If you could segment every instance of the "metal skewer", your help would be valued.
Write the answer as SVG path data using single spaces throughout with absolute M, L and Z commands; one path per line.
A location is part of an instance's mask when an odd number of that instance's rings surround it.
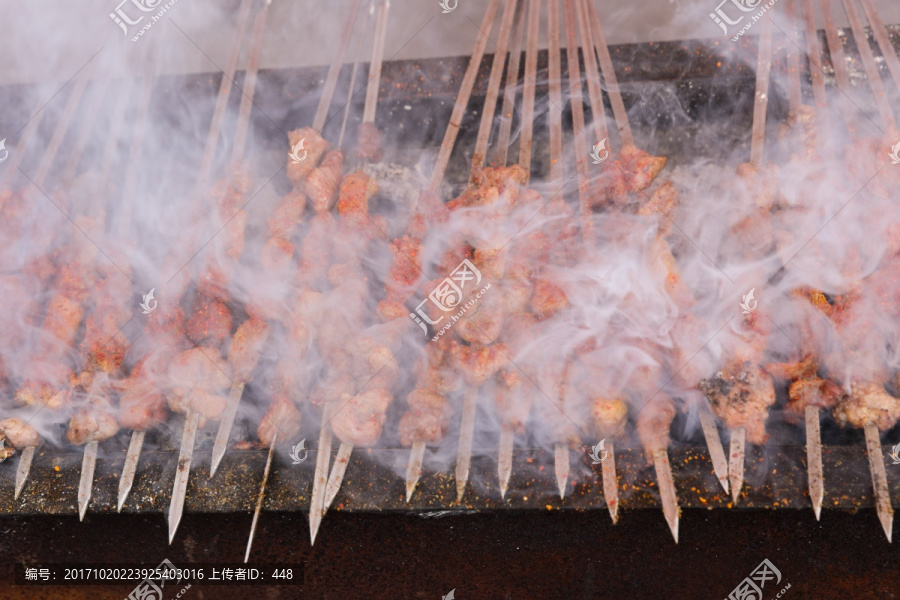
M 819 520 L 824 496 L 822 452 L 818 406 L 806 405 L 805 410 L 805 416 L 808 470 L 809 492 L 817 522 Z
M 501 430 L 499 442 L 498 467 L 498 475 L 500 486 L 501 499 L 505 499 L 505 494 L 507 490 L 512 470 L 512 454 L 514 446 L 514 430 L 504 427 Z
M 22 450 L 17 466 L 15 486 L 14 499 L 18 499 L 23 489 L 28 477 L 33 460 L 36 448 L 34 447 L 28 447 Z
M 751 138 L 751 162 L 755 167 L 759 168 L 763 165 L 765 144 L 765 126 L 770 74 L 771 73 L 773 25 L 771 18 L 764 18 L 757 61 L 755 98 Z M 742 489 L 744 477 L 745 450 L 746 430 L 742 427 L 737 427 L 731 431 L 731 436 L 729 454 L 729 485 L 733 501 L 736 505 Z
M 310 532 L 311 546 L 315 541 L 316 536 L 324 514 L 324 503 L 325 491 L 328 479 L 333 435 L 329 426 L 331 407 L 330 403 L 325 405 L 323 411 L 312 490 L 310 504 Z
M 706 406 L 700 408 L 699 414 L 701 425 L 713 465 L 714 471 L 726 494 L 729 492 L 728 475 L 728 462 L 726 458 L 715 419 L 715 418 Z
M 238 165 L 243 160 L 258 73 L 262 42 L 270 3 L 266 1 L 261 10 L 257 13 L 253 28 L 253 34 L 245 77 L 231 158 L 232 165 Z M 212 451 L 210 467 L 210 479 L 214 476 L 227 448 L 227 443 L 231 433 L 238 408 L 246 382 L 239 381 L 232 384 L 227 404 L 220 421 Z
M 679 522 L 680 510 L 678 503 L 670 464 L 668 454 L 666 449 L 659 449 L 654 452 L 654 465 L 658 482 L 660 487 L 660 493 L 664 514 L 676 544 L 678 543 Z
M 729 473 L 730 487 L 733 501 L 736 505 L 743 485 L 744 475 L 745 448 L 746 430 L 742 427 L 737 427 L 731 431 L 731 435 L 729 455 Z
M 372 59 L 370 61 L 363 118 L 363 122 L 374 123 L 376 114 L 385 40 L 387 29 L 387 22 L 390 5 L 390 0 L 383 0 L 378 8 L 373 43 Z M 342 441 L 325 488 L 322 500 L 321 512 L 323 517 L 330 506 L 341 486 L 354 445 L 350 443 Z M 323 434 L 328 422 L 323 421 Z M 319 483 L 320 479 L 317 475 L 314 483 Z M 329 438 L 328 447 L 330 452 L 331 443 Z M 315 505 L 311 505 L 311 511 L 315 509 Z
M 478 387 L 467 385 L 463 405 L 460 434 L 455 471 L 455 475 L 457 495 L 457 502 L 461 503 L 468 480 L 471 460 L 475 418 L 477 410 Z
M 411 447 L 409 462 L 407 467 L 406 480 L 406 502 L 410 501 L 420 477 L 426 446 L 425 442 L 421 441 L 414 441 Z
M 184 503 L 193 455 L 200 414 L 190 408 L 185 416 L 185 423 L 173 487 L 168 518 L 169 544 L 171 545 L 183 514 Z
M 262 505 L 264 499 L 266 487 L 273 459 L 274 451 L 277 441 L 278 434 L 276 433 L 273 438 L 272 443 L 270 444 L 266 463 L 253 517 L 249 536 L 245 553 L 244 562 L 248 562 Z
M 865 425 L 865 433 L 867 452 L 875 496 L 877 514 L 889 543 L 892 541 L 893 510 L 891 504 L 885 469 L 883 452 L 878 429 L 874 423 L 870 422 Z
M 85 445 L 83 453 L 83 457 L 79 487 L 78 492 L 78 507 L 79 521 L 83 520 L 85 514 L 91 497 L 93 476 L 95 471 L 99 442 L 93 441 Z
M 208 184 L 225 113 L 232 88 L 243 39 L 249 17 L 252 0 L 242 0 L 240 7 L 231 51 L 224 71 L 206 141 L 194 193 L 196 197 Z M 145 431 L 133 430 L 118 488 L 117 509 L 120 512 L 131 490 L 145 437 Z
M 617 523 L 619 503 L 617 481 L 617 477 L 615 459 L 615 445 L 613 439 L 608 439 L 606 446 L 609 454 L 606 460 L 602 461 L 602 481 L 604 496 L 613 524 Z

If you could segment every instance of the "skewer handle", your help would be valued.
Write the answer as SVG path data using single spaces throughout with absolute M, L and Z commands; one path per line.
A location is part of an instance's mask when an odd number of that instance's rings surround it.
M 609 455 L 602 463 L 603 488 L 604 496 L 613 524 L 617 523 L 618 517 L 619 498 L 617 484 L 617 476 L 615 462 L 615 446 L 613 440 L 607 442 Z
M 561 500 L 565 498 L 570 468 L 570 462 L 569 449 L 566 444 L 558 443 L 554 445 L 554 464 L 556 479 Z
M 865 425 L 865 434 L 868 457 L 875 496 L 877 514 L 889 543 L 892 541 L 893 510 L 891 504 L 885 469 L 884 458 L 879 432 L 874 423 L 870 422 Z
M 819 408 L 808 404 L 805 408 L 805 414 L 809 492 L 817 522 L 820 518 L 824 494 L 822 452 L 819 416 Z
M 465 394 L 463 408 L 455 474 L 457 493 L 457 502 L 461 502 L 468 481 L 471 459 L 475 419 L 477 407 L 478 389 L 468 385 Z
M 210 479 L 214 476 L 220 463 L 226 451 L 228 442 L 245 385 L 242 383 L 235 383 L 232 387 L 229 395 L 229 399 L 220 422 L 214 444 L 211 458 Z
M 83 459 L 78 494 L 78 505 L 79 521 L 83 520 L 85 514 L 90 501 L 93 480 L 96 464 L 99 442 L 94 441 L 85 445 L 83 453 Z
M 406 501 L 409 503 L 414 492 L 420 477 L 426 446 L 425 442 L 417 441 L 411 445 L 409 463 L 407 467 L 406 480 Z
M 660 449 L 655 451 L 653 456 L 655 469 L 659 486 L 661 500 L 665 517 L 676 544 L 678 543 L 680 510 L 668 455 L 666 449 Z
M 699 414 L 701 425 L 713 465 L 714 471 L 722 486 L 726 494 L 729 492 L 728 475 L 728 464 L 717 426 L 713 415 L 704 407 L 702 407 Z
M 145 431 L 133 431 L 131 438 L 118 488 L 117 512 L 120 512 L 132 488 L 145 436 Z
M 731 431 L 729 466 L 729 472 L 730 486 L 733 501 L 736 505 L 743 486 L 744 474 L 746 430 L 742 427 L 738 427 Z
M 270 444 L 266 463 L 262 480 L 256 504 L 252 521 L 251 528 L 245 553 L 244 563 L 248 562 L 259 517 L 265 494 L 266 487 L 273 459 L 274 451 L 277 440 L 277 432 L 273 438 L 272 443 Z
M 323 513 L 328 510 L 340 488 L 353 450 L 353 444 L 342 442 L 340 446 L 333 465 L 332 470 L 325 489 L 325 493 L 323 505 Z
M 200 417 L 199 413 L 193 410 L 189 410 L 186 415 L 185 422 L 173 488 L 168 519 L 169 531 L 169 545 L 173 540 L 183 514 L 186 491 L 194 449 L 194 445 Z
M 498 475 L 501 495 L 501 499 L 505 498 L 505 494 L 508 488 L 512 470 L 512 457 L 514 445 L 514 431 L 506 428 L 502 428 L 499 441 L 498 466 Z
M 17 500 L 21 493 L 27 480 L 33 460 L 35 452 L 35 447 L 29 447 L 22 450 L 17 466 L 14 499 Z

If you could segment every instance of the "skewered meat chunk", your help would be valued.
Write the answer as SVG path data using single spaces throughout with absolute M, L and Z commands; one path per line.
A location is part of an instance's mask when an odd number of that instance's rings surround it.
M 242 382 L 249 382 L 269 337 L 270 328 L 265 321 L 252 317 L 240 325 L 235 333 L 228 351 L 228 358 L 233 368 L 235 381 Z
M 43 330 L 50 336 L 45 336 L 42 341 L 41 354 L 57 355 L 60 351 L 64 352 L 73 345 L 84 314 L 84 309 L 81 302 L 71 298 L 62 293 L 57 293 L 51 299 L 47 308 L 47 314 L 44 321 Z
M 409 235 L 405 235 L 391 242 L 390 248 L 393 254 L 393 260 L 385 285 L 388 299 L 403 304 L 415 293 L 415 285 L 422 274 L 420 253 L 422 249 L 422 240 Z
M 818 362 L 814 354 L 807 354 L 800 362 L 792 363 L 770 363 L 765 366 L 766 371 L 772 375 L 790 382 L 788 393 L 788 402 L 785 407 L 784 414 L 785 420 L 793 424 L 801 423 L 805 417 L 805 406 L 814 406 L 824 409 L 831 409 L 840 401 L 844 394 L 839 385 L 829 379 L 824 379 L 817 376 Z
M 424 389 L 416 389 L 406 398 L 410 408 L 401 418 L 399 425 L 399 434 L 401 442 L 404 446 L 409 446 L 418 441 L 429 443 L 438 443 L 444 438 L 449 422 L 450 410 L 446 398 L 442 395 L 432 390 Z
M 627 421 L 628 409 L 627 403 L 623 398 L 607 397 L 596 397 L 591 404 L 591 411 L 595 427 L 600 435 L 605 436 L 616 436 L 621 434 Z
M 855 381 L 851 383 L 851 390 L 849 395 L 844 396 L 833 409 L 832 413 L 837 422 L 843 426 L 848 425 L 862 429 L 869 422 L 873 423 L 882 431 L 886 431 L 892 428 L 900 419 L 900 400 L 888 394 L 883 385 L 872 382 Z
M 297 164 L 289 157 L 287 163 L 287 177 L 296 186 L 302 182 L 306 177 L 318 164 L 330 145 L 318 132 L 311 128 L 303 128 L 288 132 L 289 143 L 293 151 L 299 142 L 303 141 L 302 149 L 297 150 L 299 158 L 304 158 Z
M 365 390 L 354 396 L 344 393 L 332 416 L 331 425 L 335 434 L 342 442 L 364 447 L 375 445 L 380 437 L 386 417 L 386 411 L 393 398 L 388 390 L 380 388 L 376 389 Z
M 167 415 L 165 397 L 158 391 L 158 386 L 152 381 L 141 378 L 136 378 L 133 373 L 120 398 L 119 404 L 118 421 L 123 428 L 140 431 L 148 430 L 164 422 Z
M 290 240 L 296 228 L 301 222 L 306 206 L 306 195 L 300 191 L 292 190 L 281 199 L 271 215 L 267 220 L 267 226 L 270 236 L 286 240 Z
M 201 293 L 195 300 L 191 317 L 187 324 L 187 335 L 194 343 L 221 346 L 230 335 L 232 326 L 232 316 L 226 305 L 220 300 Z
M 667 395 L 660 393 L 653 399 L 638 413 L 636 429 L 643 448 L 645 457 L 650 464 L 654 464 L 654 452 L 658 450 L 667 450 L 670 441 L 669 432 L 672 422 L 676 414 L 676 409 L 673 401 Z
M 538 278 L 534 285 L 534 289 L 530 305 L 531 311 L 537 319 L 543 320 L 553 316 L 555 314 L 564 309 L 569 305 L 569 301 L 564 289 L 544 278 Z
M 201 389 L 211 391 L 216 391 L 228 389 L 232 382 L 232 369 L 230 364 L 222 359 L 217 348 L 207 346 L 195 348 L 182 352 L 173 359 L 169 367 L 168 375 L 171 391 L 178 395 L 184 395 L 189 389 Z
M 40 442 L 40 437 L 36 429 L 19 418 L 7 418 L 0 421 L 0 436 L 5 437 L 7 442 L 15 448 L 20 449 L 38 446 Z
M 379 162 L 382 157 L 381 143 L 382 139 L 382 132 L 375 127 L 374 123 L 368 122 L 364 122 L 360 125 L 357 144 L 355 152 L 357 158 L 362 161 Z
M 0 463 L 11 457 L 15 455 L 16 451 L 15 447 L 9 446 L 2 446 L 0 449 Z M 0 434 L 0 442 L 3 442 L 3 438 Z
M 82 345 L 88 354 L 88 371 L 97 370 L 110 374 L 114 373 L 121 367 L 128 345 L 128 339 L 121 333 L 121 329 L 128 320 L 127 315 L 115 310 L 107 310 L 100 306 L 92 315 L 86 319 L 86 332 Z
M 747 440 L 756 445 L 764 445 L 768 437 L 764 427 L 768 414 L 768 407 L 775 403 L 775 391 L 770 377 L 757 365 L 750 361 L 729 363 L 724 369 L 717 372 L 714 377 L 700 381 L 700 388 L 710 401 L 711 408 L 730 430 L 743 426 L 746 430 Z
M 20 405 L 44 405 L 54 410 L 58 410 L 64 407 L 69 399 L 68 388 L 74 375 L 71 369 L 66 365 L 58 361 L 39 358 L 28 363 L 24 373 L 25 379 L 23 383 L 17 390 L 15 396 L 16 403 Z
M 509 362 L 505 344 L 498 343 L 487 346 L 468 346 L 453 342 L 448 348 L 449 355 L 456 367 L 461 373 L 467 385 L 474 387 L 480 387 L 486 380 L 494 375 Z
M 94 400 L 90 405 L 77 410 L 71 418 L 66 438 L 71 444 L 82 445 L 92 442 L 98 442 L 106 440 L 114 436 L 119 431 L 119 424 L 111 413 L 106 410 L 107 402 Z
M 257 433 L 260 440 L 264 445 L 268 446 L 272 444 L 277 433 L 278 438 L 283 441 L 289 440 L 296 436 L 301 430 L 302 416 L 295 405 L 284 392 L 276 392 L 268 409 L 258 427 Z
M 625 172 L 627 191 L 632 192 L 637 192 L 645 189 L 650 186 L 667 162 L 667 158 L 653 156 L 633 145 L 625 145 L 620 149 L 619 158 L 617 162 Z
M 478 300 L 470 309 L 463 305 L 456 306 L 461 310 L 467 311 L 457 319 L 456 315 L 450 315 L 449 319 L 456 322 L 454 330 L 460 338 L 472 344 L 485 346 L 493 343 L 499 336 L 502 330 L 505 317 L 505 299 L 499 294 L 478 298 L 476 293 L 470 293 L 468 303 Z
M 341 229 L 347 235 L 361 235 L 363 240 L 372 238 L 377 235 L 382 235 L 369 213 L 369 200 L 378 190 L 377 182 L 362 171 L 356 171 L 345 177 L 341 184 L 339 198 L 337 204 L 337 210 L 340 218 L 339 223 Z M 347 245 L 352 247 L 353 243 Z
M 309 173 L 304 184 L 304 190 L 312 205 L 315 212 L 330 211 L 334 206 L 343 170 L 344 154 L 338 150 L 330 150 L 324 157 L 320 165 Z
M 201 415 L 200 426 L 204 426 L 206 418 L 216 421 L 220 420 L 226 406 L 228 399 L 225 394 L 202 389 L 191 389 L 183 398 L 183 406 L 188 409 L 193 409 Z M 169 404 L 175 410 L 176 405 Z

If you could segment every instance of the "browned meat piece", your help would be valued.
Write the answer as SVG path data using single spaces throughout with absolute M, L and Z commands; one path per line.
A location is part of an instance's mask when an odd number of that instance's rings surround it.
M 449 422 L 450 410 L 446 398 L 433 390 L 416 389 L 406 398 L 410 408 L 402 417 L 399 424 L 399 432 L 401 443 L 405 446 L 411 446 L 413 442 L 438 443 L 444 438 Z
M 270 328 L 266 322 L 255 318 L 250 318 L 239 326 L 233 337 L 228 353 L 228 358 L 233 368 L 235 381 L 247 383 L 252 379 L 252 373 L 258 362 L 269 336 Z
M 771 210 L 777 202 L 778 196 L 777 184 L 778 180 L 777 173 L 766 173 L 751 163 L 741 163 L 737 169 L 738 180 L 744 185 L 743 189 L 739 188 L 741 204 L 745 206 L 755 204 L 757 208 L 764 210 Z
M 391 243 L 391 250 L 393 254 L 393 261 L 385 285 L 388 299 L 401 303 L 408 301 L 415 291 L 415 285 L 422 274 L 420 254 L 422 247 L 422 240 L 405 234 Z
M 627 421 L 628 409 L 627 403 L 623 398 L 596 397 L 591 404 L 591 411 L 595 427 L 599 435 L 613 437 L 621 435 L 624 430 Z
M 191 389 L 185 396 L 185 402 L 187 406 L 200 414 L 201 418 L 199 425 L 203 427 L 207 418 L 216 421 L 220 420 L 228 401 L 227 396 L 223 393 L 218 393 L 200 389 Z
M 187 335 L 194 343 L 220 346 L 231 335 L 232 321 L 231 314 L 224 302 L 201 293 L 195 300 L 191 317 L 187 324 Z
M 0 447 L 0 463 L 11 457 L 15 455 L 16 451 L 15 447 L 9 446 Z M 2 436 L 0 436 L 0 442 L 4 441 L 3 440 Z
M 238 259 L 242 256 L 245 240 L 245 232 L 249 215 L 245 210 L 240 210 L 235 213 L 228 215 L 224 218 L 225 222 L 221 235 L 216 237 L 215 245 L 223 249 L 226 256 L 233 259 Z
M 105 409 L 110 406 L 103 401 L 97 401 L 86 407 L 77 410 L 71 418 L 66 438 L 71 444 L 82 445 L 92 442 L 98 442 L 106 440 L 114 436 L 119 431 L 119 425 L 113 415 Z
M 169 367 L 168 376 L 168 383 L 173 393 L 182 396 L 190 389 L 201 389 L 209 391 L 218 391 L 227 390 L 232 384 L 232 368 L 230 364 L 222 359 L 218 349 L 207 346 L 190 349 L 174 357 Z
M 658 234 L 665 236 L 670 232 L 672 223 L 670 215 L 679 202 L 675 187 L 672 182 L 667 182 L 658 187 L 649 200 L 638 209 L 637 214 L 645 216 L 659 215 L 659 227 Z
M 488 379 L 509 363 L 506 346 L 501 343 L 484 346 L 468 346 L 453 342 L 448 347 L 448 353 L 456 369 L 460 371 L 468 386 L 479 387 Z
M 317 214 L 311 221 L 309 229 L 302 240 L 299 253 L 300 265 L 297 274 L 297 281 L 298 287 L 309 286 L 315 288 L 319 280 L 323 279 L 332 261 L 331 252 L 332 243 L 337 236 L 337 224 L 333 215 L 327 212 Z
M 892 428 L 900 419 L 900 400 L 888 394 L 881 384 L 871 382 L 855 381 L 851 383 L 851 394 L 842 397 L 840 402 L 833 408 L 832 414 L 840 425 L 862 428 L 869 422 L 873 423 L 882 431 L 886 431 Z
M 670 441 L 669 434 L 671 424 L 676 414 L 676 409 L 672 400 L 664 394 L 660 393 L 638 412 L 636 429 L 643 448 L 645 457 L 650 464 L 654 464 L 654 452 L 658 450 L 667 450 Z
M 15 448 L 20 449 L 39 446 L 40 441 L 40 437 L 36 429 L 22 420 L 17 418 L 8 418 L 0 421 L 0 436 L 5 437 L 7 442 Z
M 331 425 L 335 434 L 342 442 L 364 447 L 375 445 L 380 437 L 386 417 L 386 411 L 392 400 L 392 394 L 386 389 L 370 389 L 353 396 L 344 394 L 332 413 Z
M 17 404 L 39 406 L 44 405 L 54 410 L 58 410 L 66 406 L 70 398 L 69 388 L 74 375 L 71 369 L 61 362 L 38 358 L 25 365 L 22 374 L 24 381 L 15 394 L 15 400 Z
M 370 199 L 378 190 L 376 182 L 362 171 L 356 171 L 345 177 L 341 184 L 339 198 L 337 204 L 337 210 L 340 218 L 339 222 L 341 230 L 347 235 L 358 235 L 365 239 L 369 239 L 382 234 L 368 213 L 369 209 L 368 204 Z
M 770 376 L 754 363 L 749 361 L 743 362 L 734 361 L 716 373 L 714 377 L 700 381 L 700 387 L 709 400 L 713 411 L 729 429 L 745 427 L 747 439 L 751 444 L 762 445 L 769 438 L 764 428 L 768 414 L 768 407 L 775 403 L 775 392 Z
M 121 367 L 128 344 L 127 338 L 121 331 L 122 327 L 128 322 L 129 318 L 127 314 L 117 310 L 100 306 L 92 315 L 87 318 L 85 325 L 86 331 L 82 346 L 88 353 L 87 370 L 92 371 L 97 370 L 110 374 L 115 373 Z
M 318 132 L 311 128 L 304 128 L 288 132 L 289 142 L 292 151 L 303 140 L 303 149 L 297 148 L 298 157 L 304 159 L 297 164 L 289 157 L 287 161 L 287 175 L 289 179 L 295 186 L 299 185 L 318 164 L 330 145 Z
M 822 409 L 831 409 L 844 398 L 845 392 L 833 381 L 815 376 L 811 376 L 794 380 L 789 386 L 788 397 L 788 402 L 785 407 L 784 417 L 787 421 L 795 424 L 803 421 L 806 406 L 816 406 Z
M 652 156 L 632 145 L 624 145 L 620 151 L 617 163 L 624 171 L 626 179 L 626 187 L 629 192 L 638 192 L 649 187 L 667 163 L 667 158 Z
M 400 301 L 386 299 L 379 302 L 377 309 L 377 314 L 380 321 L 384 323 L 400 318 L 407 318 L 410 314 L 405 305 Z
M 315 212 L 329 211 L 333 208 L 339 186 L 341 181 L 344 157 L 343 153 L 338 150 L 330 150 L 324 157 L 320 165 L 309 173 L 304 184 L 304 190 L 312 205 Z
M 267 220 L 267 227 L 271 236 L 286 240 L 290 240 L 295 230 L 302 221 L 303 214 L 306 206 L 306 195 L 299 191 L 293 190 L 287 194 L 281 199 L 271 215 Z
M 472 288 L 471 292 L 465 296 L 467 300 L 465 304 L 461 304 L 456 307 L 456 314 L 451 314 L 446 317 L 451 321 L 455 321 L 454 330 L 460 338 L 471 344 L 482 345 L 486 346 L 493 343 L 499 336 L 502 330 L 505 317 L 505 299 L 498 293 L 491 294 L 489 289 L 478 299 L 477 295 L 481 289 Z M 456 315 L 463 310 L 467 312 L 457 319 Z M 470 308 L 466 305 L 473 303 Z
M 57 293 L 51 298 L 47 308 L 47 313 L 42 329 L 49 335 L 42 337 L 41 353 L 55 356 L 70 349 L 73 345 L 84 314 L 84 309 L 82 303 L 61 293 Z
M 302 416 L 295 405 L 285 393 L 276 392 L 271 403 L 258 428 L 257 434 L 261 442 L 266 446 L 272 445 L 277 433 L 279 440 L 286 441 L 295 437 L 301 431 Z
M 167 416 L 166 404 L 163 394 L 158 391 L 158 386 L 152 381 L 140 377 L 135 378 L 133 373 L 120 398 L 117 418 L 121 427 L 139 431 L 144 431 L 152 428 L 164 422 Z
M 569 301 L 564 289 L 544 278 L 538 278 L 534 285 L 534 291 L 531 300 L 531 311 L 537 319 L 542 320 L 551 317 L 561 310 L 565 309 L 569 305 Z
M 161 305 L 148 316 L 145 331 L 146 336 L 150 339 L 156 349 L 165 348 L 171 348 L 174 353 L 186 349 L 189 342 L 184 333 L 186 327 L 184 310 L 176 304 L 167 303 Z
M 359 132 L 355 154 L 358 159 L 364 161 L 379 162 L 382 157 L 381 143 L 382 139 L 382 132 L 375 127 L 374 123 L 368 122 L 363 122 L 359 128 Z

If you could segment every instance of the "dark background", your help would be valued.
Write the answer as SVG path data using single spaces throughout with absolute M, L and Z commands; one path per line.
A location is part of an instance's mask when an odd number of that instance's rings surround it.
M 766 584 L 764 600 L 770 600 L 789 582 L 791 586 L 782 597 L 790 600 L 815 599 L 900 598 L 900 550 L 886 541 L 873 509 L 862 509 L 854 513 L 824 510 L 819 524 L 810 510 L 683 510 L 679 545 L 674 543 L 660 511 L 646 509 L 622 512 L 618 525 L 612 525 L 606 511 L 511 511 L 424 517 L 412 514 L 370 514 L 333 511 L 326 516 L 314 547 L 310 548 L 307 517 L 299 513 L 263 513 L 251 558 L 258 564 L 297 563 L 305 565 L 305 581 L 302 587 L 215 586 L 196 581 L 183 597 L 188 600 L 275 599 L 287 598 L 416 599 L 439 600 L 454 587 L 457 600 L 484 599 L 627 598 L 722 599 L 767 557 L 782 573 L 780 585 Z M 135 586 L 12 586 L 12 563 L 57 562 L 99 563 L 111 559 L 157 566 L 165 557 L 183 569 L 192 563 L 241 562 L 251 519 L 250 514 L 186 515 L 173 546 L 167 546 L 166 524 L 162 515 L 89 515 L 82 524 L 74 517 L 5 517 L 0 520 L 0 561 L 4 565 L 0 596 L 5 599 L 123 600 Z

